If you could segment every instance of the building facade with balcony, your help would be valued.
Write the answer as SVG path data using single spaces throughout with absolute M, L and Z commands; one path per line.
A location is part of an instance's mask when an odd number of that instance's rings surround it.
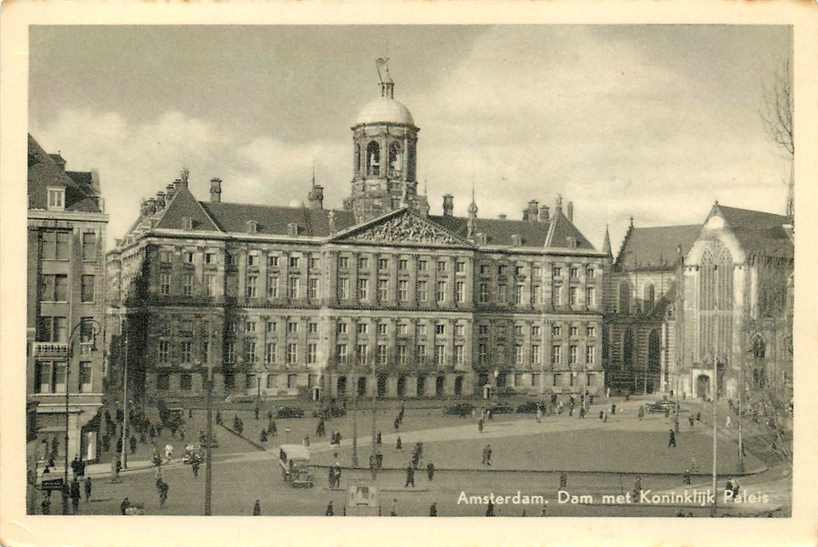
M 216 394 L 279 396 L 349 397 L 375 394 L 382 397 L 459 397 L 482 393 L 483 385 L 527 393 L 595 393 L 603 388 L 602 345 L 603 281 L 610 265 L 609 254 L 596 250 L 573 224 L 573 205 L 558 198 L 553 209 L 529 201 L 520 220 L 480 218 L 473 195 L 467 217 L 454 216 L 454 196 L 444 195 L 442 214 L 431 214 L 427 196 L 418 194 L 416 175 L 418 129 L 408 109 L 393 98 L 394 84 L 386 72 L 379 97 L 364 108 L 352 127 L 353 171 L 350 193 L 339 210 L 324 209 L 324 188 L 313 183 L 304 204 L 293 207 L 222 202 L 222 180 L 210 179 L 210 200 L 195 199 L 187 172 L 142 204 L 138 220 L 108 255 L 110 322 L 126 326 L 129 370 L 144 398 L 201 396 L 208 370 L 212 370 Z
M 95 172 L 66 171 L 66 161 L 58 154 L 47 154 L 33 137 L 29 136 L 28 145 L 27 348 L 27 399 L 36 403 L 40 456 L 55 445 L 60 456 L 65 452 L 66 409 L 65 398 L 68 391 L 68 454 L 70 459 L 77 455 L 88 461 L 96 460 L 96 416 L 102 404 L 103 386 L 102 344 L 95 344 L 95 336 L 100 333 L 104 317 L 105 265 L 105 232 L 108 220 L 101 195 L 99 179 Z

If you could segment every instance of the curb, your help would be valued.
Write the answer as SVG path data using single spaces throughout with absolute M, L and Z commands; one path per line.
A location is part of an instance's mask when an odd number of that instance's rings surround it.
M 227 426 L 223 424 L 217 424 L 235 436 L 247 442 L 257 449 L 261 451 L 268 452 L 268 447 L 266 447 L 260 443 L 253 440 L 235 431 Z

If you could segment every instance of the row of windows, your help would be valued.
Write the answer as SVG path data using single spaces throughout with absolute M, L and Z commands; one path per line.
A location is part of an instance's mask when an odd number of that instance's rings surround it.
M 540 345 L 532 345 L 528 354 L 529 358 L 527 362 L 533 365 L 538 365 L 542 363 L 541 358 Z M 490 356 L 488 345 L 482 343 L 478 345 L 478 362 L 483 365 L 489 364 Z M 551 353 L 551 364 L 558 365 L 563 363 L 563 346 L 559 345 L 553 345 Z M 496 346 L 494 350 L 494 362 L 502 364 L 506 362 L 507 356 L 506 347 L 502 344 Z M 572 365 L 579 363 L 579 358 L 580 346 L 571 344 L 568 348 L 568 363 Z M 514 364 L 521 365 L 526 364 L 523 345 L 515 345 L 514 348 L 513 360 Z M 596 360 L 596 347 L 591 345 L 585 345 L 585 359 L 584 363 L 590 365 L 594 364 Z
M 65 393 L 66 389 L 66 365 L 64 362 L 44 361 L 36 361 L 34 375 L 34 393 L 40 394 L 57 393 Z M 92 362 L 83 361 L 79 363 L 78 393 L 88 393 L 92 391 Z
M 161 264 L 172 264 L 174 251 L 170 250 L 160 250 L 159 255 Z M 214 252 L 206 252 L 204 255 L 204 264 L 209 265 L 213 265 L 217 264 L 220 253 Z M 299 256 L 289 256 L 287 262 L 290 269 L 296 269 L 301 268 L 303 257 Z M 261 258 L 259 254 L 251 253 L 247 255 L 247 264 L 250 268 L 259 266 Z M 182 262 L 186 264 L 194 264 L 195 251 L 185 250 L 182 253 Z M 320 268 L 321 261 L 319 257 L 315 256 L 308 256 L 307 262 L 310 269 L 316 269 Z M 279 268 L 282 257 L 275 255 L 268 256 L 268 266 L 275 268 Z M 225 253 L 227 266 L 237 266 L 237 255 L 229 253 Z
M 183 341 L 179 343 L 179 362 L 187 364 L 194 362 L 193 341 Z M 274 342 L 269 342 L 264 345 L 264 362 L 268 364 L 279 363 L 280 359 L 278 352 L 278 344 Z M 247 340 L 244 344 L 243 362 L 254 363 L 258 362 L 257 345 L 255 341 Z M 160 340 L 158 344 L 157 357 L 159 363 L 166 364 L 171 361 L 170 351 L 172 343 L 166 340 Z M 299 358 L 298 343 L 286 343 L 285 348 L 285 363 L 289 365 L 298 363 Z M 224 358 L 226 363 L 236 363 L 236 344 L 232 341 L 226 341 L 224 345 Z M 307 364 L 317 364 L 318 347 L 316 343 L 307 343 L 306 360 Z M 206 340 L 202 343 L 201 356 L 201 362 L 208 362 L 210 357 L 209 344 Z
M 64 343 L 68 342 L 68 318 L 59 316 L 40 316 L 37 320 L 37 327 L 36 340 L 42 342 L 55 342 Z M 91 317 L 82 317 L 80 329 L 80 343 L 92 342 L 93 337 L 93 322 Z
M 192 390 L 192 384 L 193 374 L 184 373 L 179 375 L 179 389 L 183 391 L 188 391 Z M 156 384 L 158 390 L 167 391 L 170 387 L 170 374 L 163 373 L 157 375 L 157 380 Z M 258 380 L 256 374 L 247 374 L 245 377 L 245 389 L 256 388 Z M 233 374 L 227 373 L 223 375 L 225 388 L 231 389 L 235 388 L 235 378 Z M 297 387 L 297 374 L 288 374 L 286 377 L 286 387 L 291 390 Z M 273 389 L 276 375 L 267 375 L 266 384 L 266 389 Z
M 523 284 L 512 285 L 511 303 L 518 305 L 524 304 L 523 299 L 525 287 Z M 478 290 L 478 302 L 482 304 L 489 303 L 490 297 L 490 287 L 489 283 L 480 283 Z M 544 299 L 544 291 L 539 285 L 535 285 L 531 292 L 530 303 L 536 305 L 542 304 Z M 572 286 L 568 288 L 568 305 L 574 306 L 579 304 L 580 287 Z M 508 286 L 500 283 L 497 287 L 497 302 L 501 304 L 509 303 L 508 292 Z M 551 297 L 552 303 L 556 306 L 562 306 L 563 302 L 561 286 L 556 284 L 551 290 Z M 591 307 L 596 305 L 596 287 L 585 287 L 585 305 Z
M 68 276 L 65 274 L 44 274 L 40 276 L 40 299 L 44 302 L 67 302 L 69 298 L 69 287 Z M 93 303 L 95 298 L 95 275 L 81 275 L 81 288 L 80 295 L 82 303 Z
M 40 234 L 41 250 L 40 255 L 42 259 L 55 260 L 68 260 L 70 257 L 70 249 L 72 232 L 63 230 L 42 230 Z M 83 261 L 90 262 L 95 262 L 97 259 L 97 238 L 95 232 L 83 232 L 81 235 L 81 257 Z

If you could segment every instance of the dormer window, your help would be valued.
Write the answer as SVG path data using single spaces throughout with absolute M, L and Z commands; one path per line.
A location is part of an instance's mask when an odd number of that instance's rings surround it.
M 298 228 L 299 228 L 297 223 L 288 223 L 287 228 L 287 232 L 289 236 L 297 236 L 298 234 Z
M 61 187 L 48 187 L 48 210 L 64 210 L 65 204 L 65 189 Z
M 247 233 L 253 234 L 257 233 L 258 229 L 258 223 L 254 220 L 248 220 L 246 223 Z
M 522 237 L 518 234 L 512 234 L 511 238 L 512 242 L 512 246 L 521 246 L 522 242 Z
M 186 217 L 182 217 L 182 229 L 185 230 L 189 231 L 193 229 L 193 219 L 190 217 L 184 216 Z

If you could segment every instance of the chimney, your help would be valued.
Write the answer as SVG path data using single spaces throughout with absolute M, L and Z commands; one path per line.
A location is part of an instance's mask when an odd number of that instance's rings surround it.
M 328 227 L 330 234 L 334 234 L 337 230 L 336 229 L 336 215 L 334 210 L 330 210 L 328 214 Z
M 310 209 L 323 209 L 324 190 L 323 186 L 317 185 L 313 186 L 308 194 L 307 199 Z
M 166 202 L 169 203 L 174 195 L 176 191 L 176 186 L 172 183 L 171 183 L 166 186 Z
M 147 198 L 145 206 L 147 215 L 153 215 L 156 211 L 156 202 L 155 198 Z
M 507 219 L 507 215 L 504 213 L 502 213 L 498 215 L 498 219 L 502 220 L 506 220 Z
M 148 204 L 146 199 L 142 198 L 140 201 L 140 212 L 141 216 L 146 216 L 148 213 Z
M 156 206 L 158 211 L 160 211 L 164 208 L 166 204 L 165 199 L 165 193 L 161 191 L 159 191 L 156 195 Z
M 527 216 L 527 220 L 532 223 L 537 222 L 537 220 L 539 205 L 537 200 L 530 200 L 528 203 Z
M 454 206 L 453 195 L 449 194 L 445 194 L 443 197 L 443 216 L 453 216 L 453 210 Z
M 574 202 L 570 201 L 567 204 L 567 217 L 570 222 L 573 222 L 573 218 L 574 208 L 573 203 Z
M 59 151 L 55 154 L 49 154 L 50 157 L 59 168 L 65 173 L 66 163 L 65 159 L 61 156 L 61 152 Z
M 215 203 L 221 203 L 221 186 L 222 180 L 216 177 L 210 179 L 210 202 Z
M 561 212 L 562 214 L 562 205 L 563 201 L 562 196 L 558 194 L 555 203 L 555 216 L 558 216 Z
M 539 215 L 538 220 L 542 223 L 548 223 L 550 220 L 550 214 L 549 207 L 545 205 L 541 205 L 539 209 Z
M 529 221 L 530 213 L 529 215 L 530 212 L 528 208 L 526 208 L 522 210 L 522 220 L 525 221 Z

